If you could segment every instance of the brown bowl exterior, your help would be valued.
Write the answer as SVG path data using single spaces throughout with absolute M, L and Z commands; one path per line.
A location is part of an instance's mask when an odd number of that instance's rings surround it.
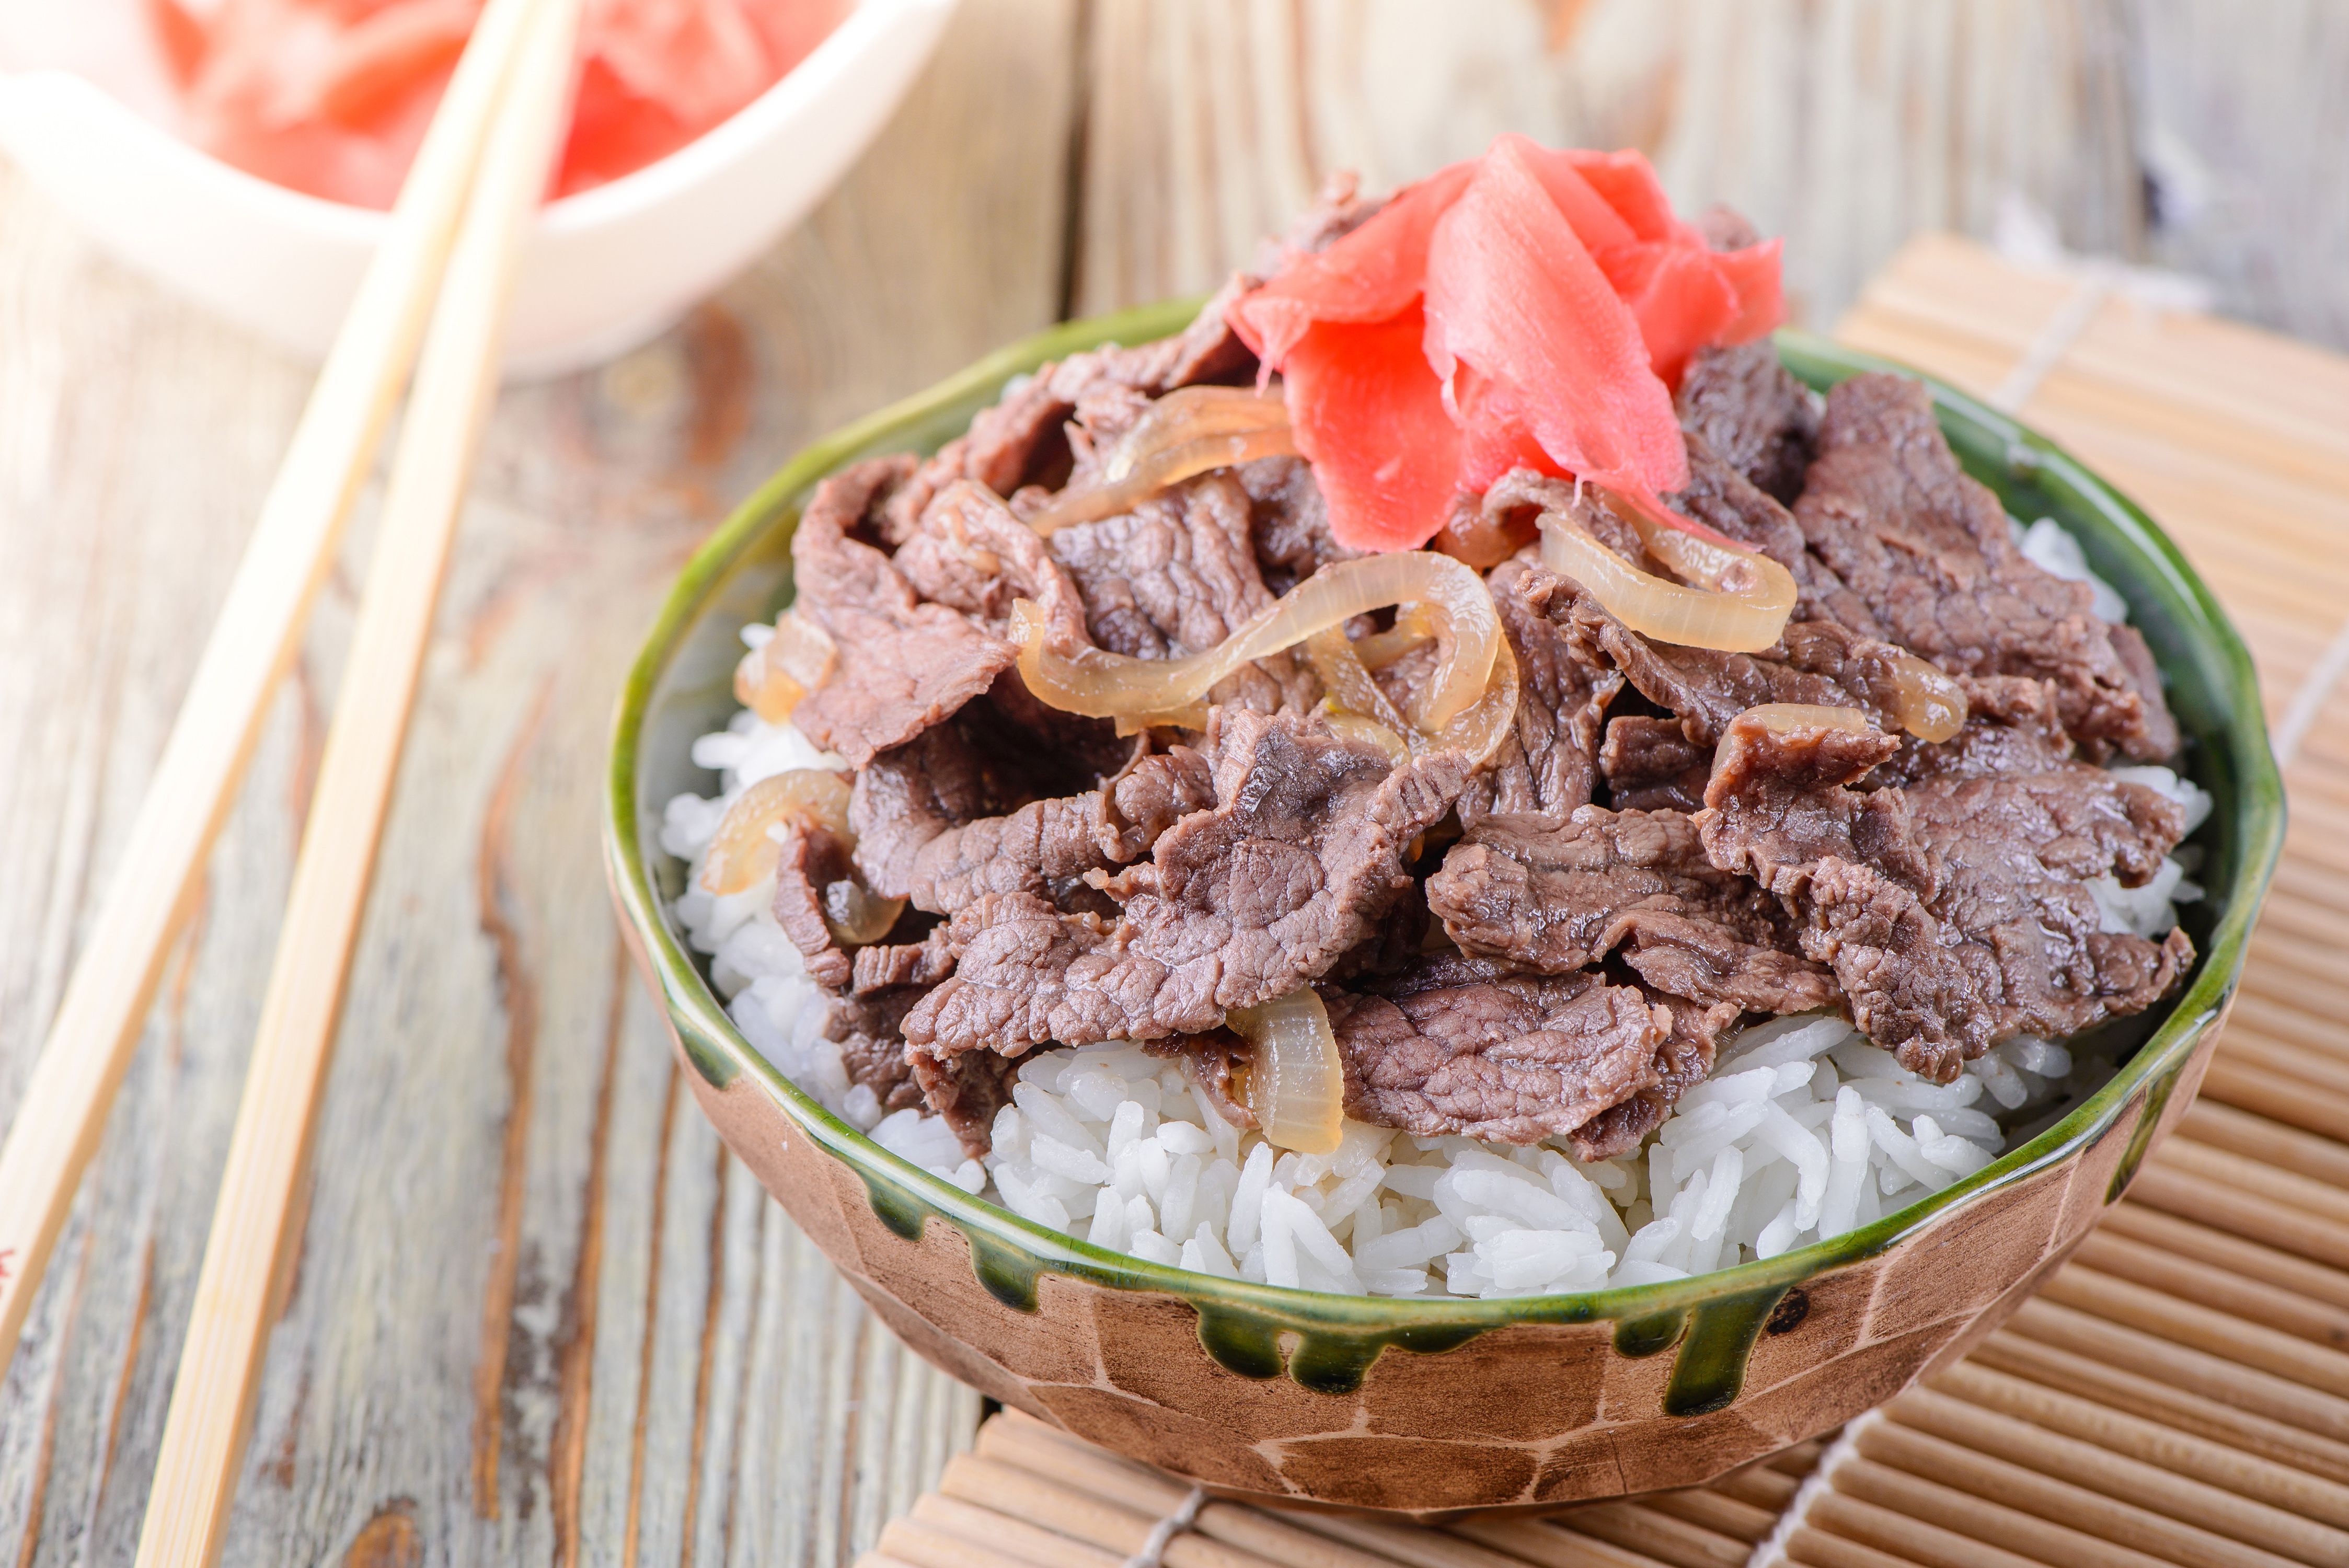
M 2150 1083 L 2079 1155 L 1988 1192 L 1868 1258 L 1812 1277 L 1780 1298 L 1754 1341 L 1735 1402 L 1705 1415 L 1671 1415 L 1664 1401 L 1687 1331 L 1670 1345 L 1625 1345 L 1615 1322 L 1512 1324 L 1437 1353 L 1386 1346 L 1350 1394 L 1315 1391 L 1285 1376 L 1257 1379 L 1226 1368 L 1202 1348 L 1199 1312 L 1182 1297 L 1043 1273 L 1032 1313 L 1007 1305 L 981 1281 L 966 1233 L 932 1215 L 911 1240 L 885 1221 L 864 1179 L 805 1135 L 752 1078 L 715 1085 L 671 1026 L 687 1082 L 722 1138 L 898 1336 L 935 1366 L 1006 1405 L 1228 1497 L 1268 1504 L 1367 1510 L 1428 1522 L 1478 1511 L 1531 1511 L 1701 1483 L 1848 1421 L 1967 1351 L 2005 1319 L 2081 1240 L 2190 1100 L 2220 1033 L 2212 1019 L 2178 1072 Z

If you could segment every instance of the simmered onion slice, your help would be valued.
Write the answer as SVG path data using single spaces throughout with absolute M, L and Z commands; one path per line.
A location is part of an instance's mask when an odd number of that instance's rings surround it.
M 1474 768 L 1487 761 L 1510 732 L 1518 705 L 1520 680 L 1516 656 L 1506 640 L 1499 645 L 1485 691 L 1442 731 L 1431 736 L 1403 722 L 1354 651 L 1361 645 L 1348 642 L 1335 627 L 1315 634 L 1306 645 L 1317 673 L 1330 692 L 1322 707 L 1326 723 L 1340 736 L 1370 740 L 1399 763 L 1412 755 L 1448 749 L 1463 753 Z
M 1390 630 L 1372 634 L 1351 642 L 1354 653 L 1368 670 L 1381 670 L 1438 634 L 1434 617 L 1423 605 L 1413 604 L 1400 609 Z
M 837 666 L 837 646 L 828 633 L 795 610 L 786 610 L 777 620 L 772 634 L 759 647 L 749 650 L 736 666 L 734 690 L 737 699 L 771 725 L 786 721 L 803 697 L 828 681 Z
M 1761 553 L 1696 527 L 1647 500 L 1601 490 L 1616 511 L 1638 530 L 1644 548 L 1686 581 L 1677 583 L 1651 574 L 1601 544 L 1580 521 L 1559 511 L 1545 512 L 1539 520 L 1544 565 L 1572 577 L 1630 629 L 1665 643 L 1733 652 L 1760 652 L 1776 644 L 1796 601 L 1796 586 L 1786 568 Z
M 1967 720 L 1970 706 L 1964 691 L 1955 678 L 1916 655 L 1904 652 L 1894 661 L 1898 686 L 1894 717 L 1904 730 L 1928 742 L 1942 742 L 1954 738 Z
M 903 913 L 908 902 L 903 898 L 884 898 L 868 891 L 859 881 L 843 879 L 832 882 L 823 889 L 822 899 L 824 921 L 833 936 L 844 946 L 857 946 L 877 942 L 889 932 Z
M 1367 744 L 1384 753 L 1392 764 L 1399 766 L 1410 760 L 1413 754 L 1412 746 L 1399 730 L 1372 719 L 1363 717 L 1325 700 L 1319 716 L 1332 733 L 1340 738 Z
M 1341 627 L 1334 626 L 1317 632 L 1303 642 L 1309 659 L 1334 707 L 1358 718 L 1371 721 L 1399 737 L 1406 723 L 1363 663 Z
M 1505 640 L 1500 645 L 1485 691 L 1474 704 L 1428 740 L 1427 749 L 1457 751 L 1467 757 L 1472 767 L 1480 767 L 1489 760 L 1513 729 L 1520 696 L 1520 672 L 1513 651 Z
M 1276 1147 L 1310 1154 L 1336 1150 L 1342 1135 L 1344 1068 L 1325 1006 L 1309 985 L 1259 1006 L 1229 1010 L 1226 1024 L 1255 1047 L 1255 1057 L 1247 1069 L 1244 1099 L 1268 1141 Z
M 1443 656 L 1409 719 L 1431 733 L 1452 722 L 1482 695 L 1502 641 L 1496 609 L 1481 576 L 1457 561 L 1429 552 L 1398 552 L 1326 565 L 1212 649 L 1179 659 L 1143 660 L 1088 647 L 1067 653 L 1047 646 L 1047 617 L 1030 601 L 1016 602 L 1009 634 L 1021 645 L 1019 672 L 1030 692 L 1049 707 L 1092 717 L 1133 717 L 1185 713 L 1202 701 L 1212 687 L 1250 660 L 1269 656 L 1368 611 L 1413 602 L 1430 608 L 1437 623 Z
M 1063 494 L 1030 521 L 1040 534 L 1122 513 L 1166 487 L 1205 472 L 1263 458 L 1298 453 L 1284 400 L 1278 391 L 1261 394 L 1250 388 L 1189 386 L 1158 397 L 1110 452 L 1098 482 Z
M 1782 735 L 1812 728 L 1837 728 L 1859 733 L 1874 730 L 1867 714 L 1857 708 L 1822 705 L 1783 703 L 1756 706 L 1744 710 L 1739 717 L 1740 720 L 1750 720 L 1772 734 Z
M 845 775 L 821 769 L 794 769 L 771 776 L 748 788 L 723 817 L 702 872 L 701 883 L 708 892 L 723 896 L 739 892 L 775 872 L 780 852 L 771 830 L 788 817 L 820 825 L 845 838 L 849 836 L 848 815 L 850 787 Z

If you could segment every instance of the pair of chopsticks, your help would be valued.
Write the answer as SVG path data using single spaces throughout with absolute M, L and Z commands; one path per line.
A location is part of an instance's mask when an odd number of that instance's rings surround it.
M 0 1368 L 4 1368 L 144 1023 L 167 954 L 194 903 L 206 860 L 411 366 L 417 370 L 386 490 L 380 534 L 319 772 L 208 1243 L 140 1543 L 140 1565 L 211 1563 L 219 1551 L 263 1353 L 353 946 L 468 472 L 496 383 L 502 323 L 522 238 L 543 194 L 567 115 L 582 0 L 489 0 L 406 181 L 388 230 L 301 416 L 0 1153 Z

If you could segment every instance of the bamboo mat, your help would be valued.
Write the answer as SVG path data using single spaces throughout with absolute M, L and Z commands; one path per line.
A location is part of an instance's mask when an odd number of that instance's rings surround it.
M 1584 1508 L 1554 1519 L 1517 1519 L 1430 1528 L 1304 1512 L 1275 1512 L 1242 1503 L 1195 1499 L 1188 1486 L 1155 1470 L 1100 1449 L 1014 1410 L 982 1425 L 974 1449 L 949 1461 L 937 1491 L 918 1500 L 908 1517 L 891 1522 L 857 1568 L 1132 1568 L 1162 1563 L 1171 1568 L 1737 1568 L 1769 1535 L 1820 1454 L 1819 1443 L 1802 1445 L 1703 1488 Z
M 2282 1564 L 2349 1564 L 2349 361 L 2232 325 L 2140 304 L 2125 276 L 2021 272 L 1967 242 L 1936 237 L 1912 243 L 1872 284 L 1839 331 L 1847 342 L 1929 369 L 2043 428 L 2142 502 L 2181 543 L 2228 605 L 2257 657 L 2291 796 L 2292 830 L 2235 1008 L 2198 1101 L 2109 1217 L 2033 1300 L 1967 1359 L 1848 1427 L 1830 1446 L 1805 1445 L 1703 1488 L 1526 1520 L 1422 1529 L 1199 1501 L 1180 1483 L 1014 1413 L 997 1417 L 859 1568 L 1117 1568 L 1138 1561 L 1177 1568 L 2276 1568 Z

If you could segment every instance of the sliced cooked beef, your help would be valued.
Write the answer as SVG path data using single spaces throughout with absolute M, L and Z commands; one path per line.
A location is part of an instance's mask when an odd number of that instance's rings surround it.
M 1268 275 L 1277 271 L 1288 255 L 1319 253 L 1361 226 L 1385 206 L 1391 196 L 1364 197 L 1360 193 L 1358 174 L 1350 169 L 1334 172 L 1326 180 L 1311 203 L 1277 243 L 1265 247 L 1256 270 Z
M 827 998 L 823 1037 L 840 1045 L 843 1068 L 851 1083 L 870 1089 L 885 1110 L 896 1110 L 924 1102 L 923 1091 L 914 1080 L 914 1070 L 899 1031 L 900 1021 L 916 996 L 912 991 L 895 991 L 865 997 Z
M 889 500 L 877 530 L 893 545 L 913 537 L 920 516 L 936 495 L 958 480 L 971 480 L 1005 498 L 1032 483 L 1056 490 L 1068 477 L 1072 457 L 1063 422 L 1112 388 L 1155 396 L 1179 386 L 1238 378 L 1253 368 L 1254 359 L 1232 333 L 1222 314 L 1231 296 L 1226 293 L 1209 303 L 1183 335 L 1128 347 L 1112 344 L 1048 365 L 1007 390 L 999 402 L 977 414 L 967 435 L 949 442 L 921 466 Z
M 1173 346 L 1170 349 L 1144 345 L 1155 354 L 1144 366 L 1154 378 L 1148 384 L 1161 391 L 1185 386 L 1240 381 L 1255 375 L 1257 359 L 1233 331 L 1227 318 L 1228 308 L 1245 290 L 1237 277 L 1215 293 L 1183 333 L 1164 342 Z
M 867 996 L 911 986 L 927 989 L 951 975 L 955 960 L 944 927 L 935 927 L 922 941 L 877 944 L 858 948 L 852 955 L 851 995 Z
M 1338 543 L 1329 531 L 1326 506 L 1309 464 L 1299 457 L 1274 457 L 1251 461 L 1236 470 L 1251 503 L 1251 523 L 1258 571 L 1267 591 L 1278 597 L 1327 564 L 1357 558 L 1361 552 Z
M 1542 513 L 1557 513 L 1578 521 L 1603 546 L 1632 562 L 1656 569 L 1647 559 L 1640 535 L 1630 521 L 1584 491 L 1572 480 L 1559 479 L 1526 467 L 1507 471 L 1488 489 L 1480 504 L 1486 528 L 1498 531 L 1536 521 Z
M 1833 619 L 1825 605 L 1844 585 L 1807 545 L 1798 522 L 1782 501 L 1754 484 L 1715 452 L 1700 434 L 1683 436 L 1691 477 L 1686 488 L 1664 499 L 1674 511 L 1728 537 L 1754 546 L 1788 570 L 1799 591 L 1795 614 L 1797 620 Z
M 2168 761 L 2173 759 L 2183 742 L 2173 717 L 2167 708 L 2164 678 L 2144 635 L 2137 627 L 2125 624 L 2101 623 L 2106 634 L 2134 688 L 2147 698 L 2147 748 L 2152 760 Z
M 1561 816 L 1591 800 L 1600 727 L 1607 706 L 1622 687 L 1620 676 L 1579 654 L 1568 635 L 1526 597 L 1535 578 L 1547 576 L 1523 560 L 1512 559 L 1494 568 L 1486 576 L 1503 629 L 1517 662 L 1521 694 L 1512 732 L 1462 792 L 1458 810 L 1464 825 L 1494 813 L 1535 811 Z
M 1618 810 L 1671 810 L 1692 812 L 1702 808 L 1703 790 L 1710 776 L 1711 750 L 1689 740 L 1675 718 L 1626 714 L 1609 722 L 1599 755 L 1599 769 L 1609 784 L 1611 804 Z
M 1774 648 L 1756 654 L 1728 653 L 1654 642 L 1630 630 L 1579 588 L 1551 579 L 1558 586 L 1547 602 L 1549 615 L 1564 624 L 1581 657 L 1616 666 L 1642 696 L 1676 715 L 1684 737 L 1699 748 L 1711 748 L 1729 722 L 1752 706 L 1795 704 L 1857 708 L 1878 723 L 1889 720 L 1897 708 L 1901 648 L 1860 635 L 1832 621 L 1789 621 Z
M 833 676 L 801 701 L 792 718 L 809 738 L 862 769 L 881 751 L 902 745 L 987 690 L 1017 655 L 1014 645 L 947 606 L 922 602 L 888 556 L 853 536 L 876 497 L 905 475 L 904 459 L 882 459 L 860 464 L 824 482 L 806 507 L 792 543 L 798 608 L 823 627 L 838 645 L 838 662 Z
M 1900 643 L 1956 675 L 2020 676 L 2054 681 L 2067 732 L 2097 756 L 2111 748 L 2143 760 L 2166 760 L 2176 753 L 2178 735 L 2156 680 L 2117 649 L 2109 628 L 2093 615 L 2087 585 L 2055 578 L 2022 556 L 1997 497 L 1961 470 L 1935 420 L 1929 394 L 1920 383 L 1889 375 L 1867 375 L 1842 383 L 1830 394 L 1814 464 L 1795 511 L 1810 547 L 1846 586 L 1826 600 L 1827 614 L 1843 624 Z
M 1086 641 L 1087 603 L 1044 541 L 992 491 L 966 480 L 946 487 L 924 511 L 915 533 L 898 549 L 893 562 L 921 598 L 966 613 L 999 635 L 1006 631 L 1015 599 L 1031 600 L 1043 611 L 1052 642 L 1062 648 L 1081 645 Z
M 1779 1015 L 1833 1005 L 1836 992 L 1828 971 L 1795 954 L 1794 925 L 1778 901 L 1754 883 L 1712 864 L 1690 817 L 1678 811 L 1612 811 L 1588 805 L 1564 820 L 1519 815 L 1495 816 L 1470 829 L 1426 885 L 1431 909 L 1464 952 L 1552 975 L 1584 969 L 1619 951 L 1625 962 L 1659 991 L 1706 1005 L 1733 1001 L 1740 1008 Z
M 1176 747 L 1166 754 L 1143 757 L 1131 769 L 1101 789 L 1030 802 L 1008 815 L 984 818 L 942 832 L 915 853 L 908 886 L 916 908 L 948 915 L 990 892 L 1040 892 L 1138 860 L 1180 818 L 1215 804 L 1213 778 L 1206 758 L 1189 748 Z
M 1087 603 L 1045 541 L 993 492 L 973 481 L 955 480 L 937 492 L 920 514 L 895 559 L 919 593 L 969 614 L 988 632 L 1008 637 L 1014 602 L 1026 599 L 1041 610 L 1050 645 L 1069 653 L 1091 646 Z M 1015 770 L 1036 775 L 1057 771 L 1068 781 L 1060 789 L 1039 787 L 1025 798 L 1031 799 L 1082 787 L 1121 766 L 1132 750 L 1109 720 L 1076 715 L 1044 704 L 1027 689 L 1016 661 L 999 674 L 972 710 L 974 737 L 999 757 L 1017 751 L 1024 759 Z
M 772 910 L 778 923 L 805 958 L 809 975 L 831 991 L 847 989 L 852 980 L 852 960 L 835 941 L 824 918 L 827 889 L 854 876 L 849 846 L 840 836 L 823 827 L 787 818 L 775 830 L 780 851 Z
M 1754 223 L 1740 211 L 1723 203 L 1715 203 L 1700 214 L 1695 225 L 1710 249 L 1717 252 L 1743 249 L 1760 242 L 1761 235 Z
M 1404 889 L 1392 908 L 1375 923 L 1364 940 L 1342 954 L 1330 965 L 1324 978 L 1341 982 L 1399 974 L 1411 965 L 1421 954 L 1433 923 L 1423 883 L 1414 882 Z
M 1801 492 L 1820 422 L 1808 388 L 1784 368 L 1772 341 L 1765 337 L 1739 346 L 1701 348 L 1690 359 L 1674 399 L 1681 425 L 1763 492 L 1790 505 Z
M 1687 739 L 1709 749 L 1724 724 L 1750 707 L 1772 702 L 1863 707 L 1873 719 L 1889 717 L 1897 701 L 1902 650 L 1826 619 L 1790 620 L 1776 646 L 1757 654 L 1732 654 L 1654 642 L 1623 625 L 1581 587 L 1521 558 L 1495 570 L 1516 572 L 1516 594 L 1532 612 L 1546 615 L 1564 632 L 1570 656 L 1589 667 L 1618 670 L 1642 696 L 1680 717 Z M 1629 525 L 1588 497 L 1576 498 L 1571 484 L 1517 469 L 1497 482 L 1485 500 L 1488 511 L 1533 507 L 1570 515 L 1614 552 L 1659 573 Z M 1799 586 L 1806 572 L 1828 585 L 1833 577 L 1787 544 L 1786 537 L 1757 525 L 1741 532 L 1769 553 L 1793 555 Z M 1731 475 L 1723 481 L 1785 521 L 1784 511 Z M 1690 512 L 1737 534 L 1727 511 L 1692 506 Z
M 1078 715 L 1047 706 L 1027 690 L 1016 664 L 1001 673 L 982 698 L 968 709 L 975 728 L 988 736 L 997 753 L 1022 764 L 1019 771 L 1038 776 L 1043 786 L 1031 792 L 1038 797 L 1081 789 L 1117 770 L 1133 755 L 1133 740 L 1117 736 L 1113 721 Z
M 1318 976 L 1364 939 L 1411 883 L 1402 858 L 1415 837 L 1446 814 L 1464 779 L 1462 758 L 1445 752 L 1395 767 L 1375 748 L 1343 741 L 1295 717 L 1217 709 L 1208 745 L 1215 753 L 1216 807 L 1184 817 L 1157 839 L 1152 860 L 1097 882 L 1123 905 L 1119 919 L 1062 913 L 1031 892 L 985 894 L 955 913 L 949 930 L 957 955 L 957 973 L 922 1001 L 906 1021 L 907 1038 L 944 1054 L 982 1048 L 1015 1055 L 1049 1039 L 1069 1044 L 1201 1032 L 1221 1026 L 1226 1008 L 1262 1004 Z
M 914 892 L 917 859 L 926 846 L 948 830 L 990 817 L 1002 817 L 1040 799 L 1080 792 L 1105 776 L 1115 777 L 1132 767 L 1143 742 L 1122 741 L 1112 757 L 1090 732 L 1073 729 L 1059 732 L 1029 725 L 1003 702 L 1009 674 L 983 697 L 902 747 L 882 753 L 855 776 L 848 819 L 857 838 L 856 864 L 868 888 L 887 897 L 909 897 Z
M 1103 809 L 1099 820 L 1102 856 L 1115 863 L 1129 863 L 1147 852 L 1161 834 L 1188 814 L 1211 808 L 1216 801 L 1215 770 L 1205 752 L 1176 744 L 1164 752 L 1142 756 L 1102 789 Z
M 1357 1119 L 1426 1137 L 1451 1133 L 1525 1145 L 1574 1130 L 1657 1082 L 1656 1053 L 1669 1028 L 1669 1014 L 1651 1005 L 1636 987 L 1613 985 L 1594 973 L 1531 976 L 1454 956 L 1426 960 L 1372 995 L 1325 988 L 1323 994 L 1346 1070 L 1346 1113 Z
M 1196 750 L 1047 707 L 1022 683 L 1008 629 L 1016 599 L 1040 606 L 1054 645 L 1164 660 L 1211 648 L 1319 568 L 1342 559 L 1309 464 L 1274 458 L 1186 480 L 1121 515 L 1039 536 L 1027 520 L 1068 484 L 1089 484 L 1155 396 L 1201 379 L 1239 384 L 1254 366 L 1223 319 L 1230 290 L 1179 339 L 1075 355 L 1017 386 L 934 458 L 858 464 L 818 489 L 792 547 L 802 609 L 839 645 L 838 672 L 797 710 L 802 730 L 856 767 L 849 840 L 801 823 L 781 831 L 774 913 L 820 984 L 848 1074 L 889 1109 L 926 1102 L 979 1154 L 1025 1051 L 1133 1038 L 1183 1057 L 1219 1114 L 1247 1126 L 1226 1011 L 1317 985 L 1339 1035 L 1351 1115 L 1404 1130 L 1528 1142 L 1562 1135 L 1585 1160 L 1632 1150 L 1712 1068 L 1720 1035 L 1740 1016 L 1847 1005 L 1865 1031 L 1936 1080 L 2013 1033 L 2067 1034 L 2149 1005 L 2178 983 L 2192 948 L 2105 931 L 2087 878 L 2142 884 L 2179 832 L 2176 806 L 2075 759 L 2166 756 L 2177 742 L 2143 639 L 2089 615 L 2086 593 L 2023 560 L 1995 500 L 1958 471 L 1920 389 L 1866 377 L 1838 390 L 1825 419 L 1765 345 L 1698 354 L 1679 389 L 1691 480 L 1668 504 L 1785 564 L 1801 595 L 1779 645 L 1754 655 L 1682 648 L 1640 637 L 1525 550 L 1487 574 L 1524 692 L 1511 734 L 1475 777 L 1458 755 L 1393 761 L 1310 717 L 1322 690 L 1301 656 L 1259 660 L 1216 688 Z M 1635 529 L 1572 483 L 1519 469 L 1466 504 L 1460 545 L 1493 561 L 1554 510 L 1650 570 Z M 1760 704 L 1819 704 L 1888 721 L 1907 652 L 1936 659 L 1967 687 L 1970 722 L 1942 745 L 1839 727 L 1774 730 L 1744 715 Z M 881 943 L 843 952 L 823 916 L 848 881 L 917 907 Z M 1340 186 L 1290 244 L 1318 249 L 1376 210 Z M 1388 698 L 1408 708 L 1439 655 L 1423 645 L 1376 672 Z M 1431 907 L 1460 950 L 1425 953 Z
M 928 1109 L 944 1119 L 971 1159 L 982 1159 L 991 1150 L 991 1129 L 999 1110 L 1010 1102 L 1019 1063 L 1013 1058 L 978 1051 L 947 1058 L 917 1048 L 905 1054 L 913 1082 Z
M 1684 489 L 1663 498 L 1672 510 L 1733 540 L 1751 545 L 1787 568 L 1798 586 L 1797 619 L 1826 618 L 1822 604 L 1843 586 L 1808 547 L 1792 513 L 1719 457 L 1700 435 L 1683 435 L 1691 478 Z M 1654 574 L 1671 577 L 1670 570 L 1648 556 L 1638 531 L 1616 508 L 1573 483 L 1528 469 L 1516 469 L 1496 480 L 1482 500 L 1483 522 L 1487 531 L 1530 530 L 1540 513 L 1557 513 L 1577 521 L 1605 547 Z
M 848 817 L 856 837 L 855 863 L 869 887 L 884 896 L 906 897 L 912 891 L 916 854 L 943 832 L 985 816 L 1002 813 L 1024 803 L 1025 794 L 1013 789 L 974 742 L 966 725 L 957 721 L 934 726 L 905 745 L 881 753 L 855 773 Z
M 1899 750 L 1871 776 L 1871 783 L 1913 784 L 1932 778 L 1968 778 L 2035 774 L 2057 770 L 2075 760 L 2075 748 L 2064 729 L 2053 685 L 2015 676 L 1966 679 L 1970 716 L 1958 735 L 1940 744 L 1904 737 Z
M 906 1026 L 912 1042 L 942 1056 L 981 1050 L 1016 1056 L 1044 1043 L 1080 1044 L 1121 1037 L 1152 1038 L 1181 1031 L 1174 1014 L 1194 1032 L 1219 1025 L 1220 1014 L 1200 986 L 1183 997 L 1161 997 L 1167 979 L 1163 964 L 1147 965 L 1129 956 L 1132 938 L 1121 921 L 1089 912 L 1066 913 L 1035 892 L 987 894 L 958 911 L 947 926 L 958 972 L 926 995 Z
M 1064 529 L 1050 537 L 1050 552 L 1081 592 L 1091 639 L 1106 650 L 1133 657 L 1159 659 L 1207 651 L 1274 601 L 1258 572 L 1250 496 L 1231 472 L 1216 472 L 1185 483 L 1140 504 L 1133 512 Z M 1319 687 L 1284 654 L 1236 672 L 1210 694 L 1210 699 L 1272 713 L 1286 704 L 1302 709 L 1319 698 Z
M 1651 997 L 1671 1019 L 1654 1057 L 1655 1082 L 1575 1130 L 1570 1139 L 1577 1156 L 1586 1161 L 1612 1158 L 1631 1151 L 1667 1118 L 1684 1091 L 1708 1078 L 1715 1062 L 1721 1033 L 1735 1022 L 1739 1009 L 1732 1003 L 1704 1006 L 1667 995 Z
M 1714 864 L 1750 876 L 1781 896 L 1799 920 L 1802 951 L 1836 970 L 1860 1028 L 1913 1070 L 1941 1083 L 1996 1041 L 2026 1032 L 2058 1037 L 2152 1005 L 2177 985 L 2192 959 L 2191 943 L 2178 931 L 2159 944 L 2106 930 L 2085 879 L 2110 874 L 2133 886 L 2150 878 L 2183 829 L 2180 809 L 2155 791 L 2077 763 L 2034 774 L 1941 779 L 1861 792 L 1847 788 L 1892 755 L 1898 743 L 1869 732 L 1808 727 L 1777 731 L 1749 718 L 1733 724 L 1718 753 L 1699 832 Z

